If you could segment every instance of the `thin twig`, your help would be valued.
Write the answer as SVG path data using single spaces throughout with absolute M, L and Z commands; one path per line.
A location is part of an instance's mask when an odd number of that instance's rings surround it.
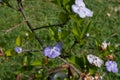
M 18 2 L 18 6 L 21 13 L 23 17 L 26 22 L 27 25 L 34 35 L 37 40 L 43 49 L 43 44 L 40 38 L 40 37 L 37 36 L 32 27 L 25 14 L 23 8 L 21 4 L 23 3 Z
M 14 10 L 18 11 L 18 9 L 14 7 L 7 2 L 6 5 L 10 8 Z
M 79 76 L 82 72 L 78 70 L 75 66 L 71 64 L 64 59 L 60 57 L 57 57 L 65 63 L 69 65 L 72 69 L 76 71 Z
M 57 26 L 62 27 L 66 24 L 68 24 L 66 23 L 70 20 L 68 19 L 64 22 L 59 24 L 55 24 L 46 26 L 38 27 L 39 28 L 35 28 L 32 30 L 37 30 L 46 28 L 51 27 L 56 27 Z
M 42 50 L 23 50 L 23 52 L 42 52 Z
M 115 33 L 111 35 L 106 39 L 109 39 L 118 35 L 119 34 Z
M 26 21 L 22 21 L 21 23 L 17 24 L 11 28 L 10 28 L 6 30 L 1 30 L 5 33 L 3 34 L 6 34 L 11 31 L 17 28 Z
M 45 73 L 48 75 L 52 73 L 59 72 L 57 71 L 66 70 L 64 69 L 69 68 L 69 65 L 68 64 L 64 64 L 62 65 L 57 67 L 49 70 Z

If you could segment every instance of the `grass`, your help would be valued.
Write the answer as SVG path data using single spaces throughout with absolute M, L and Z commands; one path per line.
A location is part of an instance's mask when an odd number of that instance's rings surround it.
M 105 40 L 108 42 L 110 41 L 113 46 L 120 44 L 120 4 L 119 6 L 120 2 L 119 0 L 93 0 L 95 1 L 89 0 L 85 0 L 86 5 L 94 12 L 94 17 L 93 15 L 92 20 L 91 27 L 89 32 L 91 37 L 90 38 L 86 49 L 88 49 L 93 46 L 94 50 L 95 49 L 94 45 L 95 41 L 97 41 L 101 42 Z M 13 49 L 15 45 L 15 40 L 18 35 L 22 35 L 24 38 L 24 33 L 28 31 L 29 30 L 24 22 L 22 22 L 23 19 L 20 13 L 9 8 L 5 6 L 6 7 L 2 7 L 1 5 L 0 10 L 0 47 L 4 47 L 6 51 L 8 49 Z M 59 19 L 58 14 L 60 13 L 61 9 L 55 5 L 46 0 L 47 1 L 42 0 L 38 1 L 30 1 L 24 0 L 24 8 L 28 19 L 31 23 L 34 28 L 50 24 L 55 24 L 61 22 Z M 21 61 L 22 58 L 18 59 L 18 57 L 7 58 L 9 59 L 3 63 L 2 60 L 4 61 L 4 58 L 1 57 L 0 60 L 1 61 L 0 65 L 0 78 L 3 79 L 8 79 L 12 78 L 11 80 L 15 79 L 12 72 L 13 71 L 17 70 L 20 66 L 19 62 L 21 63 L 22 59 Z M 48 38 L 48 40 L 43 40 L 43 44 L 44 43 L 52 44 L 48 42 L 49 40 L 49 37 L 44 36 L 49 34 L 47 30 L 43 30 L 41 31 L 37 30 L 36 33 L 44 39 Z M 120 68 L 120 63 L 119 59 L 120 55 L 119 56 L 120 49 L 120 45 L 114 49 L 114 53 L 116 57 L 116 60 L 118 64 L 119 70 Z M 37 41 L 33 38 L 32 38 L 29 43 L 31 48 L 33 49 L 35 48 L 39 49 L 40 47 L 40 46 Z M 119 80 L 119 78 L 120 76 L 114 76 L 113 74 L 108 74 L 105 80 Z M 18 25 L 19 24 L 20 24 L 19 26 L 5 34 L 4 35 L 4 31 L 8 30 Z M 11 0 L 11 2 L 14 6 L 15 2 L 14 0 Z M 97 51 L 92 52 L 94 53 L 97 53 Z M 12 66 L 11 64 L 16 64 Z M 24 44 L 23 42 L 23 46 L 25 46 Z M 110 16 L 108 15 L 109 13 L 110 15 Z M 3 43 L 4 41 L 4 45 Z M 93 51 L 89 51 L 91 52 Z M 112 75 L 112 78 L 111 76 Z

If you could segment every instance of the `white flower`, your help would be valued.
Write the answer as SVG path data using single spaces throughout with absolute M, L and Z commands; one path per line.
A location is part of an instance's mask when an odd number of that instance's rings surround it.
M 101 48 L 102 50 L 106 50 L 107 48 L 110 44 L 110 42 L 108 43 L 107 44 L 105 40 L 103 43 L 102 41 Z
M 118 69 L 117 64 L 115 61 L 112 61 L 108 60 L 105 64 L 107 71 L 115 73 L 118 73 Z
M 91 35 L 88 33 L 86 33 L 85 36 L 88 37 Z
M 28 38 L 29 34 L 30 33 L 25 33 L 25 37 L 26 35 Z
M 75 4 L 72 5 L 72 9 L 74 13 L 75 12 L 77 14 L 82 18 L 88 17 L 92 17 L 93 16 L 93 12 L 87 8 L 86 7 L 83 1 L 84 0 L 75 0 Z
M 87 55 L 87 58 L 90 64 L 92 64 L 98 67 L 102 67 L 100 66 L 104 63 L 103 60 L 98 57 L 91 54 Z
M 104 42 L 102 42 L 103 47 L 106 49 L 107 48 L 107 44 L 105 40 Z

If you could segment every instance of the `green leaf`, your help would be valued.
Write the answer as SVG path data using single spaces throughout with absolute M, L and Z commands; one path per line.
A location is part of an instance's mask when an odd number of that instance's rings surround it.
M 71 13 L 71 7 L 74 3 L 74 0 L 63 0 L 63 5 L 67 12 L 70 13 Z
M 24 63 L 28 64 L 28 57 L 26 55 L 23 60 L 23 64 Z
M 64 12 L 60 12 L 59 17 L 59 19 L 63 22 L 67 21 L 68 17 L 68 14 Z
M 96 68 L 92 68 L 94 67 L 90 68 L 89 69 L 89 73 L 92 75 L 96 73 Z
M 78 22 L 78 18 L 77 20 L 76 15 L 72 14 L 71 16 L 70 14 L 70 18 L 73 20 L 71 21 Z
M 80 25 L 83 20 L 84 19 L 81 19 L 78 15 L 72 14 L 70 15 L 69 15 L 73 22 L 77 23 L 78 24 L 79 23 Z
M 30 64 L 33 66 L 38 66 L 42 64 L 42 61 L 41 63 L 38 59 L 37 61 L 34 61 Z
M 72 31 L 74 35 L 78 42 L 79 38 L 79 34 L 80 36 L 79 32 L 80 32 L 79 28 L 75 22 L 73 25 Z
M 6 56 L 12 56 L 12 52 L 11 54 L 12 50 L 8 50 L 6 51 L 5 52 Z
M 63 0 L 63 5 L 66 6 L 68 4 L 70 0 Z
M 83 54 L 82 53 L 83 63 L 84 61 L 84 67 L 87 63 L 87 60 L 85 55 Z
M 99 47 L 99 43 L 96 39 L 95 42 L 96 47 Z
M 83 27 L 82 31 L 80 35 L 80 39 L 82 39 L 88 31 L 90 26 L 88 25 L 90 25 L 90 21 L 84 26 Z
M 70 31 L 66 30 L 62 30 L 61 34 L 62 32 L 61 38 L 64 39 L 70 34 Z
M 120 73 L 115 74 L 119 77 L 120 77 Z
M 58 31 L 58 39 L 61 40 L 62 40 L 62 31 Z M 60 28 L 60 30 L 61 30 L 61 29 Z
M 51 40 L 55 40 L 55 33 L 52 28 L 49 28 L 49 32 L 51 39 Z
M 19 34 L 18 37 L 16 39 L 16 46 L 20 46 L 21 44 L 21 38 Z
M 67 12 L 71 13 L 71 6 L 70 5 L 66 5 L 65 8 L 67 11 Z

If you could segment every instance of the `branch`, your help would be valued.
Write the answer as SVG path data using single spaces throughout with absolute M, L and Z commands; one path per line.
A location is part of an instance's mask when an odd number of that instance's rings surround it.
M 1 30 L 5 33 L 3 34 L 6 34 L 11 31 L 15 29 L 25 22 L 25 21 L 20 22 L 22 23 L 17 24 L 11 28 L 10 28 L 6 30 Z
M 5 2 L 6 3 L 6 6 L 14 10 L 18 11 L 19 10 L 8 3 L 10 2 Z M 1 4 L 4 4 L 4 1 L 3 3 Z
M 65 22 L 59 24 L 55 24 L 46 26 L 38 27 L 39 28 L 35 28 L 32 30 L 44 29 L 44 28 L 53 27 L 57 26 L 62 27 L 66 24 L 67 24 L 68 20 L 69 22 L 69 17 Z
M 64 69 L 69 68 L 69 65 L 68 64 L 64 64 L 62 65 L 57 67 L 49 70 L 45 73 L 48 75 L 52 73 L 59 72 L 57 71 L 66 70 Z
M 42 52 L 42 50 L 23 50 L 23 52 Z
M 72 69 L 76 71 L 79 76 L 82 72 L 78 70 L 75 66 L 71 64 L 64 59 L 60 57 L 57 57 L 65 63 L 69 65 Z
M 18 2 L 18 6 L 21 13 L 23 17 L 26 22 L 27 25 L 31 31 L 34 35 L 37 40 L 42 47 L 43 49 L 43 44 L 40 38 L 37 36 L 32 27 L 25 14 L 23 8 L 21 4 L 22 4 L 22 2 Z

